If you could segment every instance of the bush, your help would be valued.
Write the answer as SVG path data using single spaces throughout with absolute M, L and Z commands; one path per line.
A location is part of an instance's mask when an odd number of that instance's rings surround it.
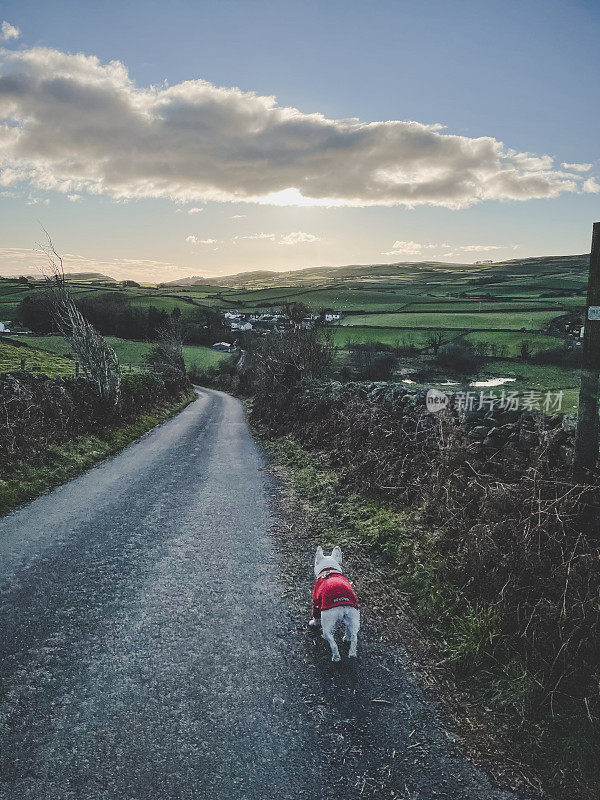
M 84 378 L 64 378 L 54 379 L 44 376 L 36 376 L 26 372 L 0 374 L 0 411 L 3 421 L 0 431 L 0 458 L 5 471 L 12 464 L 24 459 L 31 460 L 42 457 L 47 448 L 67 442 L 78 436 L 95 432 L 99 429 L 131 423 L 147 412 L 172 401 L 173 394 L 159 375 L 144 373 L 123 376 L 119 403 L 109 412 L 98 397 L 92 382 Z
M 530 360 L 537 364 L 552 365 L 576 368 L 581 366 L 582 352 L 582 347 L 563 346 L 563 347 L 550 348 L 538 351 Z
M 206 369 L 201 368 L 196 364 L 191 365 L 188 371 L 188 377 L 190 382 L 195 385 L 204 386 L 231 393 L 236 394 L 244 390 L 246 383 L 244 377 L 238 373 L 236 365 L 227 360 Z
M 307 330 L 299 329 L 263 338 L 248 355 L 249 365 L 246 371 L 250 389 L 254 397 L 254 409 L 257 416 L 261 415 L 262 411 L 271 416 L 273 408 L 284 409 L 292 399 L 294 391 L 301 381 L 325 376 L 329 372 L 333 359 L 334 350 L 329 337 L 323 335 L 321 329 L 313 328 Z
M 453 341 L 441 347 L 436 357 L 436 361 L 440 366 L 454 371 L 462 375 L 469 375 L 475 373 L 478 369 L 480 361 L 473 346 L 469 342 L 462 340 Z
M 349 346 L 350 356 L 349 360 L 350 372 L 356 380 L 389 380 L 397 364 L 397 360 L 392 347 L 373 342 Z

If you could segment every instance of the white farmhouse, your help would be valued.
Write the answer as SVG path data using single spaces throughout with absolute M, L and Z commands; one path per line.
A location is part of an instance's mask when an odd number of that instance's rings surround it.
M 232 347 L 233 346 L 229 343 L 225 342 L 219 342 L 212 345 L 212 349 L 214 350 L 226 352 L 230 352 Z
M 324 318 L 327 323 L 338 321 L 341 319 L 341 313 L 337 312 L 326 312 Z
M 0 333 L 10 333 L 10 332 L 9 325 L 10 327 L 10 322 L 0 322 Z
M 253 328 L 252 324 L 249 322 L 243 320 L 238 322 L 231 322 L 231 330 L 244 331 L 251 331 Z

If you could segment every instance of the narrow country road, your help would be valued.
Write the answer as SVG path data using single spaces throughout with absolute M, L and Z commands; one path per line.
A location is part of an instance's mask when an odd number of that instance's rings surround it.
M 304 628 L 305 609 L 294 608 L 280 576 L 279 557 L 269 533 L 273 485 L 249 431 L 241 403 L 225 394 L 201 389 L 195 403 L 109 461 L 0 520 L 2 608 L 2 797 L 6 800 L 318 800 L 395 797 L 410 800 L 513 800 L 524 795 L 495 788 L 488 777 L 469 763 L 435 718 L 435 708 L 425 699 L 400 654 L 390 651 L 365 624 L 358 665 L 332 666 L 322 641 L 314 642 Z M 384 685 L 387 703 L 374 705 Z M 368 621 L 368 597 L 362 599 Z

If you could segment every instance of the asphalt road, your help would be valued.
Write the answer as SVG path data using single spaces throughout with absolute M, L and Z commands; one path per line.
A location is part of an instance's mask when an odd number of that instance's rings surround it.
M 225 394 L 201 389 L 196 402 L 116 457 L 0 520 L 2 611 L 2 798 L 13 800 L 253 800 L 387 798 L 469 800 L 514 800 L 518 795 L 494 788 L 487 776 L 471 765 L 436 719 L 435 709 L 423 696 L 403 658 L 365 626 L 358 664 L 331 665 L 324 642 L 314 640 L 304 627 L 304 609 L 295 608 L 280 574 L 279 557 L 269 533 L 273 485 L 248 429 L 241 404 Z

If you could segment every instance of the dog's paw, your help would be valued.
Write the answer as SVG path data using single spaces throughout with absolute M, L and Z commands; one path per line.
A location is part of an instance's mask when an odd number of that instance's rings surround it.
M 320 628 L 321 624 L 320 620 L 313 618 L 309 620 L 308 625 L 309 627 L 314 628 Z
M 332 662 L 336 662 L 336 663 L 341 661 L 341 657 L 340 657 L 339 653 L 332 655 Z
M 349 657 L 353 658 L 357 658 L 357 652 L 349 652 Z

